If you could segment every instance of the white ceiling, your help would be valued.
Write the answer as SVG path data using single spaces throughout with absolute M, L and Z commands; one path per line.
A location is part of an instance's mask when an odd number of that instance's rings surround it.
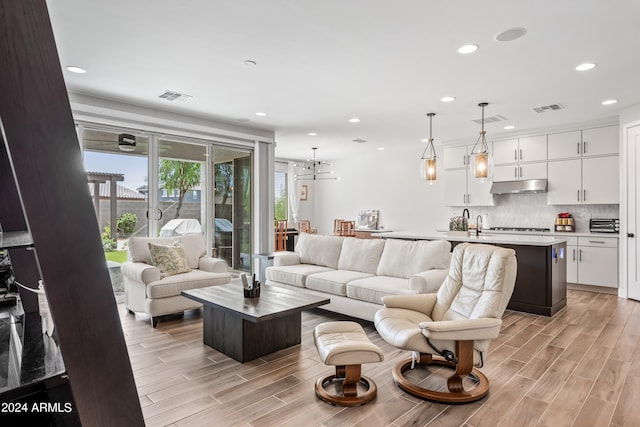
M 613 117 L 623 108 L 640 102 L 640 0 L 483 0 L 383 0 L 191 0 L 186 2 L 171 0 L 48 0 L 62 66 L 77 65 L 89 70 L 83 76 L 64 71 L 68 90 L 238 124 L 238 119 L 251 119 L 245 125 L 276 131 L 278 157 L 302 158 L 310 156 L 312 147 L 319 147 L 318 156 L 337 158 L 345 150 L 393 149 L 405 145 L 414 145 L 419 156 L 429 131 L 426 113 L 435 112 L 433 133 L 437 143 L 476 137 L 480 127 L 471 121 L 480 117 L 479 101 L 489 101 L 486 116 L 503 115 L 508 121 L 486 125 L 488 139 L 504 135 L 507 123 L 516 126 L 516 132 Z M 511 27 L 526 27 L 527 35 L 512 42 L 497 42 L 494 36 Z M 170 102 L 157 98 L 165 89 L 193 95 L 193 100 Z M 566 109 L 539 114 L 532 111 L 534 107 L 559 103 Z M 478 52 L 460 56 L 455 49 L 467 43 L 479 44 Z M 577 72 L 574 67 L 586 61 L 599 65 L 591 71 Z M 456 102 L 444 104 L 439 99 L 446 95 L 456 96 Z M 601 101 L 612 98 L 619 102 L 612 106 L 601 106 Z M 255 60 L 257 67 L 245 68 L 243 60 Z M 356 137 L 370 141 L 364 145 L 352 142 Z M 362 120 L 355 125 L 347 121 L 354 115 Z M 268 112 L 268 117 L 256 117 L 258 111 Z

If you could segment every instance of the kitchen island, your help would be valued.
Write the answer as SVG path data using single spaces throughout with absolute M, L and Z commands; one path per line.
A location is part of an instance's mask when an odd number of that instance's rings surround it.
M 419 232 L 391 232 L 380 235 L 385 239 L 420 240 L 449 240 L 454 248 L 458 243 L 465 242 L 491 244 L 515 250 L 518 263 L 517 277 L 514 291 L 507 308 L 514 310 L 543 315 L 552 316 L 566 305 L 566 239 L 561 236 L 485 235 L 476 236 L 474 232 L 469 235 L 458 233 L 451 234 L 444 232 L 423 233 Z

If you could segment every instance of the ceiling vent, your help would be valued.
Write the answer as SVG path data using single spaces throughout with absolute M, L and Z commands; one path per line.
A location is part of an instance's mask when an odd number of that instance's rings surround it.
M 174 101 L 176 100 L 187 101 L 193 98 L 193 96 L 185 94 L 167 90 L 159 96 L 159 98 L 164 99 L 168 101 Z
M 368 141 L 360 138 L 356 138 L 358 139 L 354 139 L 351 141 L 358 143 L 365 143 Z
M 560 104 L 549 104 L 551 105 L 540 106 L 542 107 L 533 108 L 533 110 L 537 113 L 543 113 L 548 111 L 564 109 L 564 107 Z
M 496 116 L 486 117 L 484 119 L 484 123 L 491 123 L 503 121 L 507 120 L 507 118 L 501 115 L 494 115 Z M 482 124 L 482 119 L 476 119 L 472 121 L 478 124 Z

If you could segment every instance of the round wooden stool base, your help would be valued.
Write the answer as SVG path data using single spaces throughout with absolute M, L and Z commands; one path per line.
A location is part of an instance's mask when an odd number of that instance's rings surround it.
M 377 394 L 377 387 L 374 381 L 368 377 L 364 376 L 361 376 L 358 383 L 362 385 L 367 389 L 364 393 L 354 396 L 334 395 L 327 392 L 324 387 L 327 384 L 334 381 L 343 381 L 345 378 L 337 378 L 336 375 L 330 375 L 317 379 L 315 386 L 315 392 L 317 397 L 326 402 L 334 405 L 343 406 L 352 406 L 363 405 L 369 402 L 375 398 Z
M 393 373 L 393 377 L 398 386 L 403 390 L 417 397 L 427 400 L 443 403 L 467 403 L 476 401 L 487 395 L 489 390 L 489 380 L 483 373 L 474 368 L 468 375 L 472 377 L 477 382 L 477 386 L 468 391 L 446 392 L 435 391 L 420 387 L 412 383 L 404 376 L 404 372 L 411 369 L 412 359 L 407 359 L 394 366 Z M 446 366 L 455 369 L 457 364 L 439 359 L 432 359 L 431 362 L 426 364 Z M 425 363 L 420 364 L 425 366 Z

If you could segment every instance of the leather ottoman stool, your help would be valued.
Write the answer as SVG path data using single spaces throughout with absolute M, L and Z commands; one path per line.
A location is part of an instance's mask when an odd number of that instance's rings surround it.
M 329 403 L 342 406 L 352 406 L 365 404 L 375 398 L 377 393 L 377 387 L 373 380 L 361 375 L 361 365 L 365 363 L 374 363 L 383 361 L 384 357 L 381 349 L 369 341 L 363 329 L 358 323 L 349 321 L 337 321 L 319 324 L 314 331 L 314 341 L 320 357 L 326 365 L 335 365 L 335 375 L 329 375 L 318 379 L 315 385 L 315 392 L 317 397 Z M 330 394 L 325 389 L 325 385 L 334 381 L 341 381 L 340 394 Z M 358 384 L 363 385 L 367 390 L 363 393 L 358 395 Z

